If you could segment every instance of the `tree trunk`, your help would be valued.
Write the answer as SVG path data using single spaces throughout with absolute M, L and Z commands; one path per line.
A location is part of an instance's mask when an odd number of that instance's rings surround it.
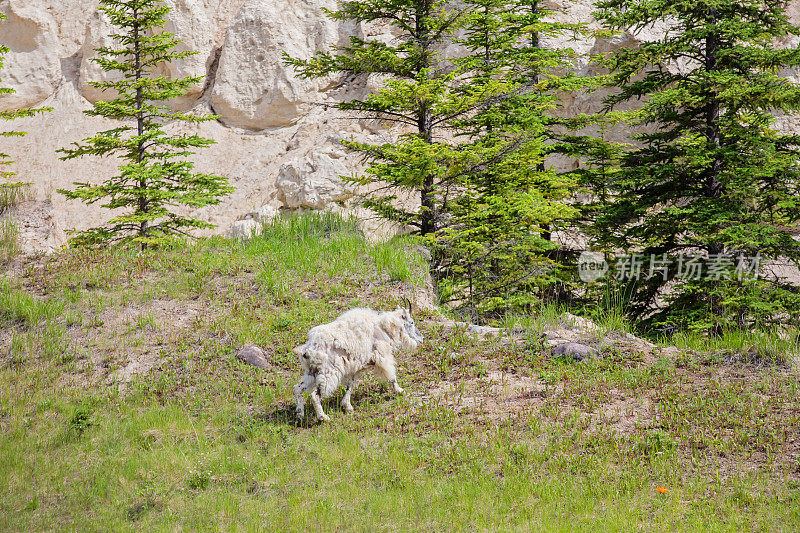
M 706 136 L 710 146 L 717 151 L 714 161 L 707 171 L 704 186 L 704 193 L 707 198 L 719 198 L 723 192 L 723 187 L 719 178 L 723 164 L 719 150 L 721 146 L 720 125 L 720 104 L 715 92 L 709 90 L 708 99 L 705 108 L 705 122 Z M 711 33 L 706 37 L 705 68 L 707 72 L 717 71 L 718 66 L 718 34 Z M 706 250 L 711 254 L 720 254 L 725 250 L 723 245 L 709 243 Z M 717 24 L 717 11 L 712 7 L 709 11 L 709 24 Z
M 432 233 L 436 230 L 435 223 L 434 175 L 426 175 L 423 181 L 420 193 L 421 210 L 420 215 L 420 232 L 422 236 Z M 430 68 L 430 50 L 431 46 L 427 19 L 430 15 L 431 5 L 430 0 L 419 0 L 416 11 L 416 28 L 419 45 L 421 50 L 422 59 L 420 71 Z M 426 102 L 421 102 L 418 111 L 418 134 L 425 143 L 432 143 L 433 131 L 431 110 Z
M 706 131 L 707 140 L 717 151 L 721 145 L 719 120 L 720 116 L 720 105 L 716 94 L 710 91 L 705 111 Z M 719 181 L 719 176 L 722 166 L 722 162 L 718 153 L 707 174 L 706 181 L 706 196 L 711 197 L 718 197 L 721 193 L 721 185 Z M 706 48 L 705 67 L 707 72 L 717 71 L 718 51 L 718 36 L 712 32 L 706 39 Z M 716 9 L 711 8 L 710 13 L 710 23 L 716 23 Z
M 544 223 L 540 225 L 542 239 L 543 239 L 549 242 L 552 238 L 551 228 L 549 224 Z M 531 47 L 535 49 L 541 48 L 540 37 L 537 31 L 533 31 L 531 34 Z M 532 76 L 534 83 L 538 84 L 540 80 L 540 73 L 537 66 L 534 66 L 534 70 Z M 539 13 L 538 0 L 534 0 L 531 5 L 531 12 L 533 16 Z M 536 171 L 540 173 L 544 173 L 546 169 L 545 162 L 543 161 L 536 165 Z
M 143 91 L 141 87 L 137 87 L 136 91 L 137 121 L 137 134 L 140 138 L 137 148 L 137 162 L 141 164 L 145 157 L 144 141 L 140 139 L 144 133 L 144 115 L 142 107 L 143 103 Z M 134 6 L 132 15 L 134 20 L 133 24 L 134 42 L 135 78 L 137 82 L 142 78 L 141 52 L 139 38 L 139 32 L 138 9 Z M 141 213 L 147 213 L 149 207 L 146 196 L 140 195 L 138 201 L 138 211 Z M 148 221 L 142 221 L 140 224 L 140 235 L 147 235 L 149 227 Z M 141 179 L 139 185 L 141 189 L 145 189 L 147 185 L 146 180 Z M 143 250 L 147 249 L 147 243 L 142 243 L 141 248 Z

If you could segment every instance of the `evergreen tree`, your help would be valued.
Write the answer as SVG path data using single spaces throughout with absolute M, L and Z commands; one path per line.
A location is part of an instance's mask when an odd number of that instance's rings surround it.
M 795 112 L 800 104 L 800 87 L 780 74 L 783 69 L 800 65 L 800 49 L 777 49 L 775 42 L 800 34 L 800 29 L 788 21 L 785 1 L 771 0 L 600 0 L 596 17 L 613 31 L 637 31 L 657 25 L 666 28 L 665 36 L 643 42 L 639 47 L 616 50 L 608 59 L 612 82 L 620 91 L 608 100 L 610 106 L 626 102 L 644 102 L 634 116 L 636 125 L 644 126 L 632 147 L 620 155 L 620 169 L 603 182 L 614 201 L 597 216 L 595 229 L 604 245 L 643 254 L 627 261 L 644 260 L 641 279 L 622 280 L 631 283 L 631 312 L 655 325 L 715 330 L 728 326 L 744 327 L 787 320 L 797 322 L 800 299 L 797 288 L 779 279 L 749 272 L 757 256 L 761 260 L 800 262 L 800 243 L 793 238 L 800 216 L 798 160 L 800 136 L 777 132 L 773 112 Z M 695 254 L 701 254 L 702 275 L 686 272 L 686 262 Z M 653 255 L 657 273 L 648 277 L 648 262 Z
M 339 109 L 357 112 L 408 128 L 395 142 L 381 145 L 347 142 L 349 148 L 362 152 L 371 165 L 357 183 L 373 186 L 366 205 L 382 216 L 416 227 L 433 248 L 434 272 L 444 299 L 481 313 L 527 304 L 542 296 L 541 285 L 552 283 L 555 263 L 545 255 L 555 247 L 549 241 L 550 230 L 576 212 L 563 201 L 574 190 L 567 178 L 544 166 L 558 127 L 565 125 L 550 113 L 558 104 L 558 92 L 584 85 L 577 77 L 562 72 L 569 67 L 572 54 L 568 49 L 548 50 L 540 46 L 540 35 L 555 36 L 582 29 L 581 25 L 561 24 L 545 20 L 550 13 L 535 1 L 475 0 L 459 7 L 437 0 L 343 1 L 337 10 L 329 13 L 334 19 L 361 22 L 383 21 L 399 29 L 403 37 L 395 44 L 351 38 L 350 45 L 331 53 L 321 53 L 311 60 L 286 58 L 303 76 L 314 77 L 336 73 L 379 74 L 388 79 L 385 88 L 363 100 L 338 104 Z M 403 193 L 419 194 L 419 211 L 402 208 Z M 467 49 L 469 53 L 443 57 L 441 50 L 457 50 L 453 43 Z
M 7 208 L 13 205 L 25 196 L 25 189 L 27 185 L 25 182 L 16 181 L 16 173 L 3 169 L 13 164 L 11 157 L 7 154 L 0 152 L 0 214 Z M 50 111 L 50 108 L 41 108 L 37 109 L 25 109 L 5 111 L 0 111 L 0 120 L 9 121 Z M 26 132 L 14 131 L 0 133 L 1 138 L 19 137 L 24 136 Z M 0 70 L 4 64 L 4 57 L 10 50 L 6 47 L 0 44 Z M 0 87 L 0 97 L 5 94 L 11 94 L 16 92 L 12 89 Z M 0 21 L 6 19 L 6 15 L 0 13 Z
M 443 136 L 449 123 L 473 104 L 452 93 L 455 72 L 451 63 L 439 51 L 452 42 L 452 34 L 463 13 L 444 0 L 355 0 L 340 2 L 339 9 L 326 12 L 334 20 L 367 23 L 377 22 L 389 24 L 402 35 L 388 44 L 379 39 L 350 38 L 350 44 L 332 52 L 321 52 L 309 60 L 285 57 L 286 62 L 294 66 L 303 77 L 319 77 L 335 73 L 381 75 L 386 81 L 383 89 L 367 98 L 338 104 L 338 108 L 401 127 L 402 131 L 395 142 L 380 145 L 346 142 L 348 148 L 362 153 L 370 165 L 365 174 L 355 180 L 360 185 L 376 185 L 365 205 L 384 217 L 414 227 L 423 235 L 431 234 L 443 225 L 443 206 L 452 190 L 450 186 L 468 162 L 465 156 L 456 152 Z M 406 210 L 401 205 L 410 196 L 419 198 L 419 210 Z
M 458 41 L 470 53 L 456 61 L 459 74 L 455 91 L 466 95 L 477 94 L 475 109 L 459 117 L 452 126 L 463 143 L 457 147 L 477 162 L 460 182 L 464 193 L 448 206 L 452 222 L 436 234 L 433 247 L 443 298 L 459 300 L 463 306 L 482 314 L 528 305 L 544 298 L 553 297 L 559 282 L 559 264 L 554 259 L 557 246 L 551 242 L 551 232 L 564 226 L 578 211 L 565 201 L 576 191 L 572 176 L 545 165 L 548 155 L 564 149 L 563 131 L 575 126 L 576 121 L 556 118 L 555 111 L 560 105 L 559 93 L 586 88 L 586 80 L 569 73 L 575 53 L 569 48 L 545 48 L 540 45 L 542 37 L 565 37 L 585 30 L 582 25 L 553 22 L 552 12 L 535 1 L 473 0 L 466 4 L 469 15 L 462 24 L 464 37 Z
M 58 191 L 72 199 L 79 199 L 89 204 L 104 200 L 103 207 L 124 210 L 105 226 L 83 232 L 72 238 L 74 243 L 91 245 L 110 241 L 138 243 L 143 248 L 162 243 L 178 235 L 187 235 L 191 229 L 214 227 L 208 223 L 176 213 L 172 208 L 180 206 L 195 208 L 218 204 L 221 197 L 232 191 L 224 177 L 193 172 L 194 165 L 186 159 L 193 154 L 192 150 L 211 146 L 215 142 L 195 134 L 170 135 L 163 129 L 166 122 L 179 121 L 198 123 L 215 119 L 209 115 L 196 115 L 173 111 L 163 102 L 185 94 L 190 87 L 200 82 L 201 78 L 193 77 L 171 80 L 157 73 L 162 64 L 193 54 L 173 50 L 179 42 L 173 34 L 161 31 L 170 8 L 155 0 L 101 0 L 100 11 L 106 14 L 119 33 L 112 35 L 119 47 L 98 49 L 99 58 L 93 59 L 104 71 L 121 73 L 121 81 L 93 82 L 93 87 L 114 90 L 118 96 L 110 102 L 98 102 L 85 114 L 123 121 L 120 126 L 100 133 L 69 149 L 62 150 L 65 160 L 89 155 L 102 156 L 114 155 L 123 160 L 119 174 L 100 185 L 77 183 L 77 189 Z

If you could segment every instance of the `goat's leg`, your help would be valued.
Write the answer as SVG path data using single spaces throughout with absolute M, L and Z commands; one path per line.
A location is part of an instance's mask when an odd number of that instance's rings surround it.
M 346 390 L 343 398 L 341 404 L 347 413 L 352 413 L 354 409 L 353 408 L 350 400 L 351 396 L 356 384 L 355 378 L 351 378 L 345 382 Z
M 377 361 L 376 360 L 375 369 L 377 373 L 387 379 L 392 386 L 395 393 L 398 394 L 405 392 L 398 384 L 396 375 L 395 362 L 393 357 L 390 358 L 384 358 Z
M 316 415 L 319 421 L 329 421 L 330 419 L 324 412 L 321 403 L 320 387 L 318 386 L 313 389 L 310 394 L 311 403 L 315 410 Z
M 304 375 L 299 383 L 294 386 L 294 395 L 296 406 L 296 417 L 300 419 L 304 418 L 304 412 L 305 400 L 303 396 L 303 393 L 311 388 L 315 381 L 313 376 L 308 375 Z

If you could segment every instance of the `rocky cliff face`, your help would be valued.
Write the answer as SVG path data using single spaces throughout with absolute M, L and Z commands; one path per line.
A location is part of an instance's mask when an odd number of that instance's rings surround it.
M 194 156 L 199 170 L 227 175 L 237 190 L 220 205 L 200 210 L 194 214 L 218 225 L 218 231 L 226 231 L 236 219 L 265 205 L 290 209 L 346 205 L 352 195 L 337 177 L 358 170 L 358 161 L 337 145 L 342 138 L 376 141 L 391 135 L 374 121 L 350 119 L 329 108 L 330 104 L 364 94 L 375 86 L 375 80 L 333 77 L 311 81 L 299 79 L 280 59 L 284 51 L 298 58 L 344 43 L 351 36 L 381 35 L 382 29 L 327 20 L 321 9 L 335 7 L 335 0 L 164 0 L 173 8 L 167 29 L 181 38 L 185 48 L 199 53 L 164 69 L 168 76 L 206 76 L 185 98 L 169 103 L 176 108 L 216 113 L 220 120 L 198 126 L 174 125 L 175 130 L 194 129 L 218 143 Z M 14 157 L 19 178 L 34 184 L 35 199 L 20 207 L 19 217 L 46 220 L 33 232 L 24 232 L 26 249 L 51 249 L 64 243 L 66 228 L 83 229 L 100 223 L 109 215 L 100 208 L 67 201 L 55 191 L 78 181 L 99 182 L 116 170 L 116 161 L 105 159 L 60 162 L 56 151 L 112 124 L 82 114 L 94 102 L 107 97 L 89 84 L 106 76 L 90 61 L 97 47 L 110 44 L 110 25 L 97 11 L 98 0 L 0 0 L 0 10 L 9 18 L 0 24 L 0 41 L 11 49 L 0 75 L 0 84 L 18 92 L 0 99 L 0 110 L 29 106 L 52 106 L 55 111 L 41 117 L 0 124 L 0 128 L 28 131 L 27 138 L 5 140 L 3 150 Z M 598 52 L 636 43 L 637 36 L 625 35 L 607 39 L 593 39 L 570 44 L 580 52 Z M 550 0 L 551 7 L 563 10 L 562 16 L 571 20 L 591 20 L 591 1 Z M 599 96 L 578 96 L 565 103 L 567 112 L 589 112 L 599 108 Z M 591 67 L 584 62 L 577 67 L 588 72 Z

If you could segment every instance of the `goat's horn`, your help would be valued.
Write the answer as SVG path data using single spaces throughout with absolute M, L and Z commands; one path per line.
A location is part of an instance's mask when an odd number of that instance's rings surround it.
M 410 312 L 412 312 L 412 303 L 410 299 L 406 297 L 403 297 L 401 301 L 405 304 L 409 311 Z

